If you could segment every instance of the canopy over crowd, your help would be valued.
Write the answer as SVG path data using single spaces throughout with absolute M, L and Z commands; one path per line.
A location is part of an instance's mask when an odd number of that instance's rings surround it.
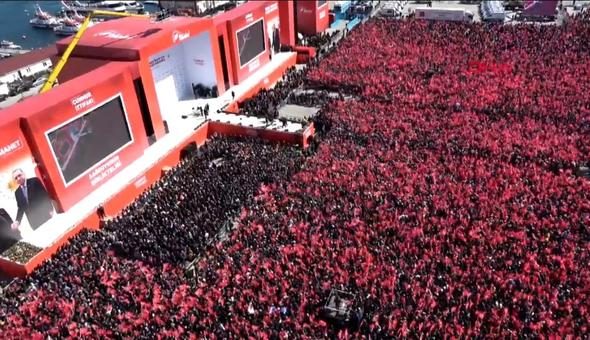
M 379 338 L 410 336 L 503 337 L 582 336 L 590 332 L 590 189 L 588 179 L 576 176 L 576 169 L 588 162 L 588 135 L 590 131 L 589 23 L 580 17 L 563 26 L 491 26 L 409 21 L 370 21 L 351 32 L 335 51 L 308 73 L 307 86 L 352 96 L 330 99 L 315 122 L 322 141 L 315 152 L 304 155 L 293 146 L 273 146 L 254 140 L 213 140 L 207 148 L 181 165 L 99 233 L 84 233 L 27 279 L 15 283 L 0 301 L 0 330 L 6 339 L 41 336 L 103 337 L 286 338 Z M 365 313 L 358 329 L 336 328 L 318 314 L 333 288 L 357 295 Z M 183 264 L 197 256 L 194 279 L 185 276 Z M 237 221 L 220 241 L 212 237 L 235 216 Z

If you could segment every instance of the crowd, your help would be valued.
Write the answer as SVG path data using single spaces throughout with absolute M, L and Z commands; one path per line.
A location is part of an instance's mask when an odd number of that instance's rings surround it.
M 302 85 L 307 69 L 298 70 L 294 67 L 290 67 L 281 80 L 276 83 L 274 87 L 260 90 L 257 95 L 244 101 L 239 104 L 240 114 L 259 117 L 263 117 L 268 121 L 278 118 L 279 113 L 278 112 L 279 107 L 292 91 Z
M 186 280 L 183 271 L 187 263 L 195 259 L 207 249 L 219 246 L 217 237 L 222 229 L 232 230 L 231 222 L 239 217 L 242 207 L 249 205 L 260 186 L 279 181 L 286 181 L 299 169 L 304 158 L 301 150 L 295 146 L 275 145 L 253 139 L 224 139 L 214 138 L 171 171 L 117 217 L 107 221 L 100 232 L 84 232 L 59 251 L 53 259 L 43 265 L 30 277 L 11 285 L 0 299 L 0 333 L 3 339 L 80 337 L 107 338 L 135 337 L 154 338 L 156 334 L 174 336 L 182 328 L 198 330 L 198 320 L 204 319 L 215 306 L 213 301 L 198 299 L 192 292 L 195 284 Z M 204 272 L 208 276 L 216 273 Z
M 9 239 L 4 242 L 5 249 L 2 253 L 2 257 L 15 261 L 19 263 L 27 263 L 29 260 L 42 251 L 42 249 L 32 245 L 26 242 L 18 241 L 13 239 Z
M 307 106 L 325 105 L 329 96 L 326 90 L 319 91 L 314 94 L 302 93 L 294 94 L 295 90 L 300 89 L 305 85 L 312 90 L 314 87 L 306 81 L 307 72 L 311 69 L 317 67 L 320 61 L 334 50 L 335 46 L 333 45 L 322 50 L 315 60 L 308 62 L 305 68 L 299 69 L 293 67 L 287 70 L 282 80 L 278 81 L 273 88 L 266 89 L 262 89 L 254 96 L 239 103 L 240 114 L 265 118 L 267 123 L 279 117 L 279 108 L 284 103 Z M 335 33 L 330 34 L 321 34 L 317 36 L 318 41 L 325 41 L 321 39 L 332 39 Z
M 274 146 L 251 140 L 220 139 L 207 144 L 199 150 L 199 156 L 190 158 L 167 176 L 166 180 L 156 183 L 152 189 L 134 202 L 121 216 L 110 222 L 104 228 L 112 237 L 113 247 L 119 255 L 158 265 L 163 263 L 182 264 L 192 260 L 220 230 L 225 223 L 237 217 L 242 206 L 246 206 L 261 184 L 287 179 L 292 170 L 297 168 L 299 151 L 294 147 Z M 155 240 L 162 244 L 154 248 Z
M 589 56 L 590 23 L 576 18 L 564 26 L 488 26 L 405 21 L 362 24 L 322 63 L 307 73 L 314 87 L 356 94 L 355 100 L 331 100 L 315 121 L 322 142 L 300 167 L 303 157 L 291 147 L 269 145 L 253 141 L 232 143 L 214 140 L 208 150 L 183 164 L 101 232 L 81 235 L 29 278 L 14 285 L 0 301 L 0 330 L 5 338 L 30 338 L 43 333 L 52 337 L 141 338 L 171 337 L 218 338 L 329 338 L 454 337 L 533 338 L 557 336 L 583 337 L 590 332 L 590 267 L 590 182 L 575 175 L 576 168 L 587 164 L 590 117 L 590 77 L 586 61 Z M 318 315 L 332 288 L 356 295 L 363 305 L 364 317 L 355 333 L 347 328 L 336 328 Z M 239 210 L 236 224 L 223 240 L 207 244 L 208 237 Z M 184 276 L 182 263 L 198 254 L 194 280 Z
M 306 45 L 314 48 L 319 51 L 326 50 L 331 47 L 335 43 L 333 41 L 339 31 L 333 31 L 331 32 L 323 32 L 306 38 Z
M 315 106 L 323 107 L 327 105 L 331 98 L 330 94 L 326 91 L 317 91 L 309 90 L 311 91 L 292 92 L 287 99 L 285 103 L 289 104 L 310 107 L 317 107 Z M 335 98 L 344 99 L 338 94 L 336 94 Z

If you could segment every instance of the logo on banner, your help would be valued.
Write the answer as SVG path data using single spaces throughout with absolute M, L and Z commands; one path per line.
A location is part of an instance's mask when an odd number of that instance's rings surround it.
M 95 36 L 108 38 L 116 40 L 128 40 L 133 38 L 129 35 L 122 34 L 116 31 L 104 31 L 102 32 L 96 33 Z
M 319 15 L 319 19 L 321 19 L 325 17 L 326 15 L 326 11 L 324 10 L 325 11 L 321 11 Z
M 200 59 L 193 59 L 194 64 L 200 66 L 204 66 L 205 62 L 204 60 Z
M 4 146 L 0 147 L 0 157 L 4 156 L 17 150 L 21 148 L 22 146 L 20 139 L 18 139 Z
M 265 14 L 268 14 L 273 12 L 278 9 L 278 5 L 279 4 L 275 3 L 271 5 L 266 7 L 265 10 Z
M 79 111 L 90 106 L 94 103 L 94 99 L 91 92 L 87 90 L 87 92 L 79 96 L 72 99 L 71 102 L 74 107 L 76 111 Z
M 312 14 L 313 10 L 305 8 L 301 8 L 300 11 L 303 14 Z
M 154 59 L 149 62 L 151 68 L 162 63 L 167 60 L 166 56 L 160 56 Z
M 254 18 L 252 13 L 249 14 L 248 13 L 245 17 L 245 20 L 249 23 L 253 21 Z
M 179 42 L 184 40 L 190 37 L 190 33 L 188 32 L 183 32 L 175 31 L 172 33 L 172 37 L 173 43 Z

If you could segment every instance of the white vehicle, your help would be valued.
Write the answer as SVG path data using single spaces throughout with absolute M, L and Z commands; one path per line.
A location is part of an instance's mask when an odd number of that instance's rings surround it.
M 384 17 L 395 17 L 399 16 L 403 13 L 403 9 L 407 2 L 406 0 L 400 0 L 398 1 L 389 1 L 385 2 L 381 9 L 379 11 L 379 16 Z
M 487 22 L 497 22 L 501 23 L 505 21 L 506 15 L 505 9 L 502 2 L 498 0 L 493 0 L 489 1 L 482 2 L 480 8 L 482 19 Z
M 468 22 L 472 22 L 474 18 L 474 14 L 467 10 L 459 8 L 435 8 L 425 7 L 423 8 L 415 8 L 414 13 L 415 18 L 425 20 L 445 21 Z
M 42 77 L 37 79 L 33 82 L 32 87 L 37 87 L 43 85 L 47 80 L 47 78 L 46 77 Z
M 0 96 L 8 96 L 10 92 L 8 85 L 9 84 L 4 83 L 0 83 Z
M 392 8 L 382 8 L 379 12 L 379 16 L 384 17 L 394 17 L 398 16 L 398 12 L 396 9 Z

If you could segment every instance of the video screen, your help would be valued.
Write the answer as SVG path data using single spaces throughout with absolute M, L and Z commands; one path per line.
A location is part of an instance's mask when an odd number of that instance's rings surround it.
M 318 8 L 324 5 L 327 1 L 328 0 L 318 0 L 317 5 Z
M 48 139 L 66 184 L 71 183 L 95 165 L 129 143 L 132 139 L 120 95 L 95 109 L 48 133 Z
M 238 47 L 240 66 L 242 67 L 260 54 L 265 50 L 264 31 L 263 20 L 259 20 L 253 24 L 237 32 Z

